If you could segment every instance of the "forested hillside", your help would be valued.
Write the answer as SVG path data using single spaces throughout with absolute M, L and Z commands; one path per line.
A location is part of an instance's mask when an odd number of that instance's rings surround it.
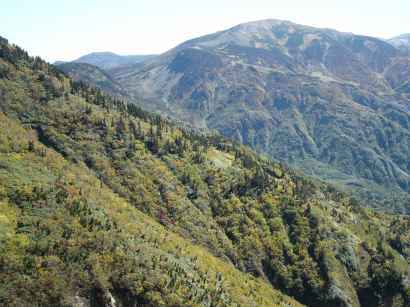
M 171 222 L 163 202 L 159 198 L 155 175 L 160 176 L 163 165 L 153 157 L 143 143 L 135 141 L 136 148 L 131 152 L 119 135 L 113 135 L 112 144 L 106 143 L 113 159 L 95 150 L 86 155 L 78 151 L 84 145 L 73 133 L 94 146 L 93 136 L 103 132 L 100 128 L 106 123 L 119 123 L 127 113 L 115 102 L 96 91 L 76 85 L 60 73 L 55 73 L 53 68 L 38 58 L 29 58 L 25 52 L 1 39 L 0 46 L 0 240 L 0 306 L 245 306 L 301 306 L 297 302 L 276 291 L 265 281 L 240 272 L 228 261 L 216 257 L 204 247 L 199 246 L 190 240 L 190 236 L 181 231 L 182 236 L 165 225 L 164 221 Z M 155 118 L 141 113 L 144 119 L 127 115 L 127 122 L 147 126 Z M 119 175 L 131 161 L 141 166 L 128 169 L 135 176 Z M 92 155 L 99 159 L 100 170 L 89 167 Z M 133 193 L 122 179 L 133 179 Z M 151 213 L 151 217 L 141 212 L 137 207 Z M 123 161 L 124 153 L 131 156 Z M 139 173 L 146 167 L 147 174 Z M 66 127 L 59 119 L 70 124 Z M 177 203 L 172 203 L 173 208 L 177 209 Z M 66 130 L 58 133 L 56 128 Z
M 298 302 L 310 306 L 410 306 L 410 220 L 406 217 L 382 214 L 363 208 L 355 201 L 330 186 L 305 178 L 282 166 L 218 135 L 201 135 L 105 95 L 98 90 L 72 80 L 38 58 L 31 58 L 21 49 L 0 39 L 0 304 L 7 306 L 277 306 L 299 306 Z

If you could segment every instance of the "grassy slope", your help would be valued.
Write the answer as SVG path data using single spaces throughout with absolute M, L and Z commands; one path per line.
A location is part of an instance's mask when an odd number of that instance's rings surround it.
M 214 305 L 277 306 L 285 303 L 295 306 L 299 304 L 276 291 L 263 281 L 238 271 L 231 265 L 216 258 L 204 249 L 194 245 L 166 229 L 113 192 L 98 179 L 83 164 L 73 165 L 53 150 L 45 147 L 38 142 L 32 132 L 26 130 L 0 113 L 0 190 L 1 206 L 0 217 L 1 241 L 0 256 L 1 272 L 0 301 L 2 305 L 26 305 L 32 302 L 39 305 L 62 304 L 72 304 L 82 296 L 87 297 L 95 289 L 120 297 L 123 292 L 141 302 L 148 302 L 156 306 L 187 305 L 205 306 L 212 301 Z M 97 296 L 95 300 L 105 300 Z

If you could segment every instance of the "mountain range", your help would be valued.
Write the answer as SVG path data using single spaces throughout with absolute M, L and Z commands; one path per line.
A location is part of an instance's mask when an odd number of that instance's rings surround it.
M 201 129 L 215 130 L 277 160 L 302 170 L 305 174 L 317 177 L 353 193 L 372 207 L 404 213 L 410 213 L 410 57 L 399 48 L 405 45 L 406 36 L 386 41 L 380 39 L 327 29 L 320 29 L 277 20 L 263 20 L 239 25 L 227 30 L 187 41 L 165 53 L 135 65 L 124 66 L 108 72 L 112 78 L 125 92 L 130 100 L 145 108 L 188 122 Z
M 365 208 L 358 202 L 331 186 L 308 178 L 256 153 L 240 143 L 230 141 L 219 134 L 182 127 L 160 116 L 143 110 L 133 103 L 124 102 L 82 82 L 77 82 L 39 58 L 30 57 L 24 50 L 0 37 L 0 306 L 91 306 L 116 307 L 149 306 L 354 306 L 404 307 L 410 305 L 410 219 L 405 216 L 380 213 Z M 180 54 L 194 56 L 199 68 L 219 62 L 213 55 L 202 56 L 204 51 L 194 48 Z M 179 60 L 171 55 L 171 69 L 185 72 L 185 78 L 199 74 L 190 66 L 191 74 L 187 74 Z M 211 79 L 212 70 L 204 73 Z
M 107 70 L 117 68 L 123 66 L 131 65 L 139 63 L 150 58 L 152 58 L 156 55 L 119 55 L 112 52 L 92 52 L 94 53 L 87 54 L 71 62 L 77 63 L 81 63 L 90 64 L 98 67 L 102 69 Z M 67 62 L 62 61 L 58 61 L 54 64 L 59 65 Z

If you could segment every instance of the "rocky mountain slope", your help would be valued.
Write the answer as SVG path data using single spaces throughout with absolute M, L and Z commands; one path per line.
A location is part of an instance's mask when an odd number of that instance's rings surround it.
M 375 38 L 343 33 L 327 29 L 319 29 L 276 20 L 266 20 L 243 24 L 227 30 L 188 41 L 138 67 L 124 67 L 113 72 L 112 76 L 128 94 L 148 108 L 188 121 L 199 127 L 216 130 L 276 159 L 301 169 L 307 174 L 321 178 L 355 194 L 374 207 L 410 213 L 410 59 L 389 43 Z
M 308 306 L 408 306 L 410 302 L 410 220 L 406 217 L 381 214 L 361 207 L 354 201 L 330 186 L 312 181 L 217 135 L 203 135 L 177 126 L 155 115 L 143 111 L 134 105 L 127 105 L 81 83 L 76 83 L 39 58 L 30 58 L 23 50 L 0 38 L 0 304 L 4 306 L 259 306 L 301 306 L 297 301 Z

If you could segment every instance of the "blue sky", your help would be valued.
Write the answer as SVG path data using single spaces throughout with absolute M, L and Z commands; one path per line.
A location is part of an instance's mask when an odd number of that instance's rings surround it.
M 320 0 L 210 0 L 195 1 L 183 0 L 98 0 L 0 0 L 0 35 L 19 45 L 34 55 L 39 55 L 49 61 L 74 59 L 84 54 L 94 51 L 111 51 L 121 54 L 138 54 L 161 53 L 188 39 L 228 28 L 240 23 L 255 20 L 271 18 L 290 20 L 302 24 L 321 27 L 333 28 L 337 30 L 386 38 L 410 32 L 410 0 L 346 0 L 342 1 Z

